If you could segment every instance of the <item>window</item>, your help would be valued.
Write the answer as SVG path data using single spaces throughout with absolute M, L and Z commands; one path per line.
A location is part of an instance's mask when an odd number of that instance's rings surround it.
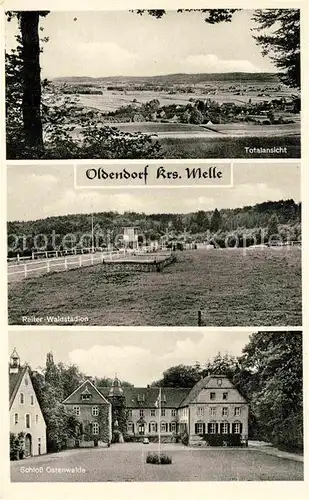
M 212 407 L 211 409 L 210 407 L 210 416 L 215 416 L 216 414 L 216 408 Z
M 171 432 L 176 432 L 176 422 L 172 422 L 171 425 Z
M 84 400 L 90 400 L 92 396 L 90 393 L 86 393 L 85 395 L 85 393 L 81 395 L 81 399 Z
M 202 407 L 197 407 L 197 416 L 204 416 L 204 408 Z
M 98 416 L 99 414 L 99 410 L 98 406 L 93 406 L 92 409 L 92 416 Z
M 203 423 L 197 423 L 196 426 L 196 434 L 203 434 L 204 432 L 204 427 Z
M 240 434 L 241 432 L 241 424 L 239 423 L 234 423 L 234 433 L 236 434 Z
M 223 400 L 228 400 L 228 392 L 223 392 Z
M 17 424 L 18 424 L 19 420 L 19 416 L 18 413 L 15 413 L 14 416 L 14 423 Z
M 20 404 L 24 404 L 24 394 L 22 393 L 20 393 Z
M 239 407 L 235 407 L 234 410 L 234 415 L 236 416 L 240 416 L 241 412 L 241 408 Z
M 227 416 L 228 414 L 228 407 L 223 407 L 222 410 L 222 416 Z
M 210 423 L 209 426 L 209 433 L 211 434 L 215 434 L 216 432 L 216 423 Z
M 99 433 L 99 424 L 97 422 L 93 422 L 92 425 L 92 432 L 94 435 L 98 435 Z
M 217 380 L 217 385 L 220 386 L 222 385 L 222 380 L 223 379 L 219 378 Z
M 161 416 L 166 416 L 166 410 L 165 409 L 161 409 Z
M 229 423 L 222 423 L 221 426 L 221 433 L 224 434 L 228 434 L 229 432 Z
M 80 416 L 80 407 L 78 406 L 74 406 L 73 408 L 73 412 L 75 415 L 76 416 Z
M 161 422 L 161 432 L 167 432 L 167 424 L 165 422 Z
M 210 392 L 210 400 L 215 400 L 216 398 L 216 393 L 214 392 Z
M 132 410 L 130 409 L 131 410 L 127 410 L 127 416 L 128 418 L 132 418 Z
M 25 417 L 25 424 L 26 428 L 30 428 L 31 426 L 31 419 L 30 414 L 26 414 Z
M 39 422 L 39 417 L 37 414 L 35 420 L 37 425 Z
M 144 411 L 142 408 L 139 413 L 140 413 L 140 417 L 144 417 Z
M 25 377 L 25 385 L 27 386 L 29 382 L 27 377 L 26 379 Z
M 34 397 L 32 394 L 30 397 L 30 403 L 33 407 L 34 403 Z
M 176 410 L 177 409 L 172 409 L 171 411 L 171 415 L 172 417 L 176 417 L 176 413 L 177 415 Z
M 150 432 L 155 432 L 153 433 L 157 432 L 157 423 L 153 422 L 151 422 L 150 425 Z
M 151 409 L 151 415 L 152 417 L 156 416 L 156 410 L 155 409 Z

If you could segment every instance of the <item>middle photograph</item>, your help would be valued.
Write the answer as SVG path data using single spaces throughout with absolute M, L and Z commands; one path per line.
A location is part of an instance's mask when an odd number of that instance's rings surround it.
M 204 164 L 208 185 L 174 187 L 156 184 L 140 190 L 134 183 L 119 187 L 103 186 L 98 173 L 104 177 L 102 165 L 60 165 L 40 164 L 24 166 L 12 165 L 8 166 L 8 245 L 7 252 L 9 325 L 179 326 L 300 326 L 302 320 L 300 167 L 297 161 L 264 163 Z M 224 182 L 216 183 L 210 176 L 221 171 Z M 81 183 L 81 174 L 86 168 L 89 182 Z M 197 176 L 200 168 L 188 163 L 190 168 Z M 139 164 L 139 169 L 145 173 L 147 166 Z M 113 167 L 108 163 L 104 171 Z

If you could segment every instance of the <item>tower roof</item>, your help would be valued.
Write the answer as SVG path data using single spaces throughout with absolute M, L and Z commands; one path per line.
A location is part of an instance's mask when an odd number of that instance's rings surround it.
M 110 397 L 117 396 L 123 396 L 123 390 L 121 386 L 121 383 L 117 376 L 115 375 L 112 385 L 111 389 L 110 387 L 109 395 Z

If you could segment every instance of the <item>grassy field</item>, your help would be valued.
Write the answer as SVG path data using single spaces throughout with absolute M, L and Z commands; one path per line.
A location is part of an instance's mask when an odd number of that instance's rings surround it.
M 168 159 L 202 158 L 300 158 L 301 154 L 300 136 L 256 137 L 231 137 L 225 136 L 216 138 L 212 137 L 208 139 L 203 137 L 185 138 L 187 137 L 177 138 L 158 138 L 159 141 L 162 146 L 164 157 Z M 274 153 L 251 153 L 246 151 L 245 147 L 255 148 L 265 148 L 280 147 L 287 148 L 286 152 Z
M 74 316 L 89 316 L 89 325 L 164 326 L 196 326 L 198 310 L 202 310 L 202 318 L 205 326 L 301 326 L 301 250 L 295 247 L 246 250 L 245 255 L 241 249 L 203 250 L 177 252 L 177 262 L 158 273 L 105 274 L 101 265 L 28 279 L 9 285 L 9 324 L 21 324 L 21 317 L 34 315 L 43 317 L 42 324 L 48 324 L 47 315 Z
M 126 442 L 124 445 L 112 445 L 110 449 L 104 448 L 69 450 L 60 453 L 31 458 L 11 463 L 11 482 L 43 482 L 47 481 L 58 482 L 64 482 L 69 481 L 78 482 L 115 481 L 123 482 L 142 481 L 294 481 L 303 481 L 303 463 L 268 455 L 258 451 L 246 449 L 208 449 L 204 450 L 178 449 L 167 452 L 172 458 L 172 465 L 158 465 L 146 464 L 146 456 L 148 449 L 143 444 L 139 444 L 139 450 L 136 446 L 128 447 Z M 73 469 L 75 467 L 83 467 L 84 473 L 66 473 L 67 468 Z M 63 473 L 52 473 L 47 471 L 54 468 L 65 469 Z M 30 471 L 26 473 L 20 472 L 22 467 L 26 468 Z M 35 468 L 39 468 L 39 472 L 35 472 Z

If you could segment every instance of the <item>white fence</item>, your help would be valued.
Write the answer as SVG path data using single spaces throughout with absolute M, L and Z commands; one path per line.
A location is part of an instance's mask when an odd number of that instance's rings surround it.
M 8 264 L 8 282 L 26 278 L 33 274 L 38 275 L 47 274 L 51 272 L 56 272 L 65 271 L 82 267 L 102 263 L 105 261 L 111 261 L 130 258 L 133 254 L 138 254 L 141 259 L 144 253 L 146 259 L 149 259 L 149 252 L 144 249 L 140 249 L 133 251 L 127 251 L 123 250 L 119 251 L 89 253 L 85 254 L 80 253 L 79 255 L 73 254 L 64 257 L 44 258 L 36 259 L 28 258 L 20 258 L 16 264 Z

